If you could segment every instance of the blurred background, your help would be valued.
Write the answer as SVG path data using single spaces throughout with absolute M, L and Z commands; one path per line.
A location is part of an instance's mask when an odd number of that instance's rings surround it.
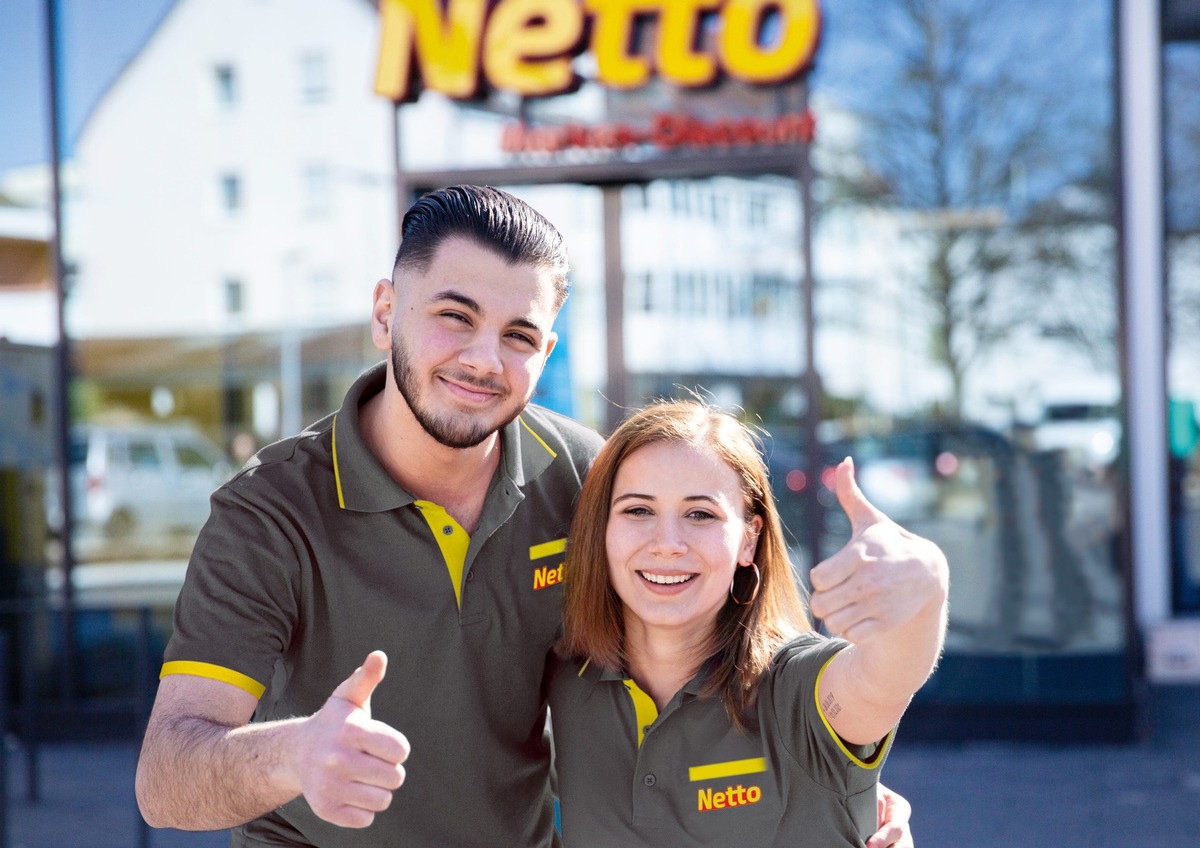
M 571 292 L 536 400 L 605 432 L 645 399 L 696 390 L 764 428 L 764 448 L 801 571 L 845 542 L 849 528 L 825 482 L 832 464 L 853 455 L 865 494 L 900 523 L 944 546 L 952 567 L 950 632 L 943 666 L 918 696 L 905 733 L 939 739 L 982 737 L 1132 739 L 1145 684 L 1200 680 L 1200 462 L 1197 446 L 1200 355 L 1200 3 L 1177 0 L 844 0 L 823 4 L 812 66 L 770 86 L 728 75 L 694 88 L 656 76 L 622 87 L 602 84 L 597 55 L 586 49 L 571 62 L 581 82 L 571 94 L 532 98 L 494 84 L 456 100 L 427 85 L 400 104 L 375 92 L 376 66 L 388 49 L 377 3 L 361 0 L 4 0 L 0 36 L 0 626 L 9 643 L 8 686 L 64 734 L 135 725 L 151 691 L 176 595 L 211 492 L 259 448 L 325 415 L 377 355 L 366 332 L 373 284 L 391 272 L 400 212 L 422 191 L 460 181 L 499 184 L 529 201 L 562 229 L 572 254 Z M 759 47 L 769 54 L 806 2 L 757 4 Z M 725 22 L 719 4 L 708 4 L 688 49 L 714 52 Z M 658 29 L 652 13 L 636 18 L 628 53 L 653 57 Z

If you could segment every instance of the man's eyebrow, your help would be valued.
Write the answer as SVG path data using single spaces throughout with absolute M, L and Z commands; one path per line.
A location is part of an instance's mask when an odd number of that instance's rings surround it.
M 483 310 L 478 301 L 459 292 L 454 290 L 444 290 L 436 293 L 431 297 L 430 302 L 434 302 L 442 300 L 450 300 L 458 303 L 468 309 L 477 314 L 482 314 Z
M 459 304 L 477 315 L 483 316 L 484 311 L 478 301 L 460 292 L 453 290 L 445 290 L 434 293 L 429 302 L 434 303 L 441 300 L 449 300 Z M 513 326 L 523 328 L 541 335 L 546 332 L 546 328 L 525 317 L 514 318 L 511 323 Z
M 540 335 L 544 333 L 545 329 L 536 323 L 526 318 L 516 318 L 511 322 L 513 326 L 523 328 L 531 331 Z

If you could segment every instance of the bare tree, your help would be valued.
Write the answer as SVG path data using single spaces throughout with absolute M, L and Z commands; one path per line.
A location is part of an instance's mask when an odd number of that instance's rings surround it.
M 946 368 L 952 386 L 947 413 L 960 415 L 965 385 L 973 365 L 1017 330 L 1037 326 L 1042 334 L 1081 345 L 1101 360 L 1112 361 L 1115 328 L 1110 129 L 1111 27 L 1106 4 L 1087 0 L 1047 3 L 1030 0 L 843 0 L 828 7 L 830 44 L 870 60 L 871 75 L 839 75 L 840 55 L 825 56 L 818 84 L 861 122 L 854 154 L 862 164 L 852 175 L 835 176 L 828 201 L 887 208 L 905 220 L 905 241 L 920 261 L 907 269 L 913 289 L 920 292 L 930 330 L 929 354 Z
M 1168 312 L 1168 325 L 1171 343 L 1177 349 L 1186 344 L 1194 345 L 1200 330 L 1200 199 L 1193 188 L 1200 183 L 1200 103 L 1194 95 L 1200 85 L 1200 47 L 1194 44 L 1174 44 L 1167 47 L 1164 77 L 1166 186 L 1167 268 L 1171 307 Z

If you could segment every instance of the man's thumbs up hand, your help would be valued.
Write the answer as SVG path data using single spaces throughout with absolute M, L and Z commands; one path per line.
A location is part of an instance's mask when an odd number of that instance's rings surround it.
M 406 773 L 402 764 L 409 755 L 409 745 L 403 734 L 386 724 L 371 718 L 370 698 L 385 677 L 387 660 L 383 651 L 373 651 L 362 664 L 337 687 L 320 711 L 306 719 L 302 742 L 294 753 L 294 781 L 316 815 L 323 819 L 342 826 L 360 828 L 370 825 L 376 814 L 389 806 L 393 793 L 403 782 Z
M 900 527 L 869 502 L 856 484 L 853 462 L 848 457 L 836 468 L 836 495 L 851 524 L 851 538 L 843 548 L 810 571 L 812 590 L 810 609 L 814 617 L 823 619 L 827 630 L 856 643 L 863 643 L 906 624 L 925 610 L 941 606 L 948 590 L 948 569 L 944 555 L 935 544 Z
M 370 716 L 370 698 L 375 689 L 385 676 L 388 657 L 381 651 L 373 651 L 367 657 L 362 666 L 358 667 L 353 673 L 334 690 L 331 697 L 343 699 L 365 711 L 368 717 Z

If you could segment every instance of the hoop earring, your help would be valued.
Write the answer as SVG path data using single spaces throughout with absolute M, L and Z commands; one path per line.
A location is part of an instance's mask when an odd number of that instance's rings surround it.
M 735 587 L 738 571 L 741 571 L 743 567 L 739 566 L 730 585 L 729 593 L 731 599 L 735 605 L 744 606 L 752 604 L 756 598 L 761 587 L 761 577 L 759 569 L 756 563 L 751 562 L 748 567 L 753 569 L 754 579 L 754 585 L 749 597 L 745 600 L 739 600 L 735 593 Z

